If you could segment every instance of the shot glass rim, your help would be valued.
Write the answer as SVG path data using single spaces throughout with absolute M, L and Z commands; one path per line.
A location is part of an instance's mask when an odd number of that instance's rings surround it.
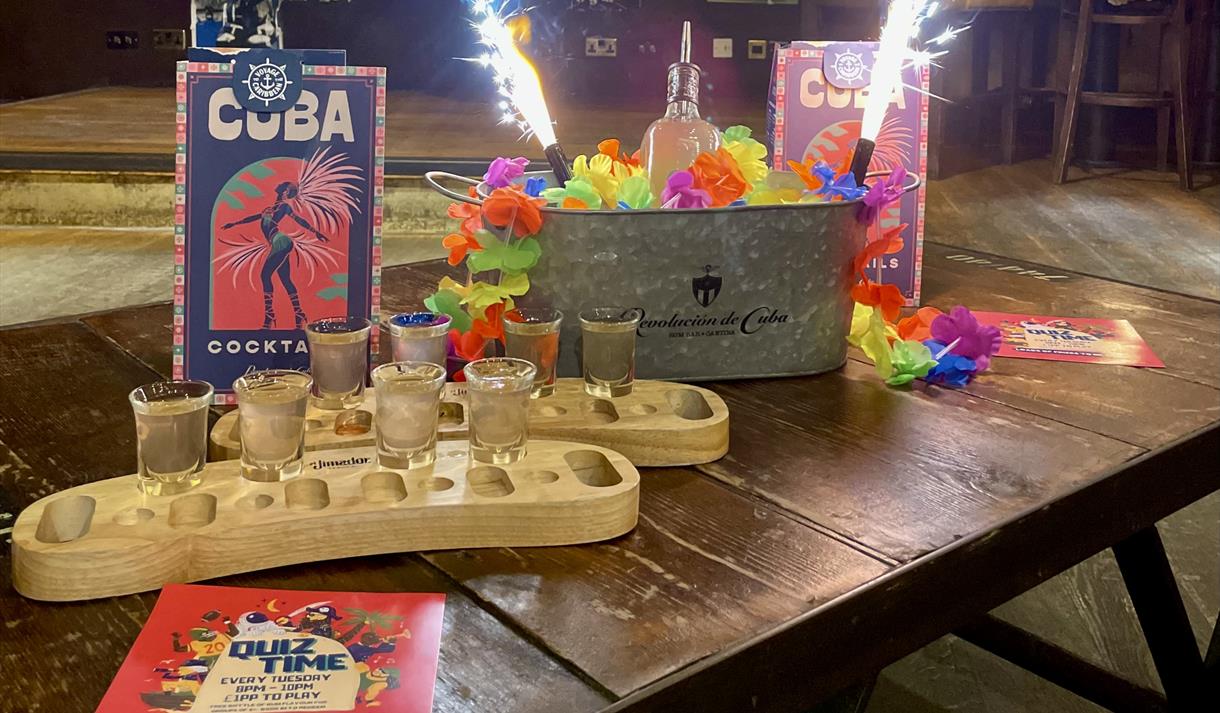
M 477 365 L 489 363 L 508 363 L 525 368 L 524 372 L 513 377 L 520 382 L 519 388 L 513 390 L 532 389 L 537 373 L 537 367 L 527 360 L 511 357 L 487 357 L 468 362 L 463 368 L 463 372 L 466 377 L 467 389 L 484 392 L 496 390 L 482 388 L 480 385 L 483 378 L 477 375 L 472 379 L 471 368 Z
M 307 337 L 311 335 L 357 334 L 363 332 L 367 334 L 371 331 L 372 321 L 366 317 L 351 315 L 336 315 L 321 318 L 308 322 L 305 327 Z M 320 331 L 316 327 L 323 324 L 332 324 L 347 327 L 353 325 L 361 325 L 354 328 L 331 331 Z
M 373 380 L 374 388 L 377 388 L 378 372 L 389 367 L 410 367 L 415 368 L 426 367 L 435 368 L 438 372 L 436 376 L 427 382 L 434 384 L 438 382 L 440 387 L 438 391 L 443 390 L 447 375 L 447 372 L 444 366 L 432 362 L 412 360 L 404 360 L 400 361 L 392 361 L 377 366 L 372 369 L 369 376 Z
M 447 335 L 452 326 L 452 319 L 449 315 L 423 310 L 410 312 L 402 312 L 392 315 L 386 322 L 388 330 L 392 337 L 407 337 L 423 339 Z M 444 320 L 433 324 L 425 325 L 412 325 L 395 323 L 400 317 L 428 314 L 439 320 Z
M 287 377 L 291 379 L 305 379 L 300 385 L 306 392 L 307 397 L 312 389 L 313 379 L 309 373 L 297 370 L 274 368 L 250 372 L 241 376 L 234 380 L 232 387 L 235 395 L 239 395 L 243 392 L 249 392 L 256 376 L 260 381 L 273 378 L 280 379 Z
M 624 326 L 637 326 L 643 315 L 642 309 L 632 307 L 624 307 L 612 305 L 587 308 L 580 311 L 578 318 L 582 326 L 591 325 L 607 325 L 620 324 Z M 591 313 L 602 311 L 617 311 L 620 316 L 617 322 L 612 321 L 592 319 Z
M 531 335 L 542 334 L 548 334 L 559 329 L 564 316 L 560 310 L 546 307 L 536 307 L 534 308 L 520 308 L 514 311 L 521 315 L 527 312 L 543 312 L 554 315 L 553 319 L 545 319 L 534 321 L 523 320 L 519 321 L 510 319 L 507 312 L 501 319 L 506 331 L 516 334 L 527 334 Z
M 163 387 L 193 385 L 202 385 L 206 388 L 204 394 L 193 396 L 187 395 L 185 400 L 192 402 L 198 401 L 204 406 L 210 406 L 214 395 L 214 386 L 209 382 L 202 380 L 161 380 L 142 385 L 135 388 L 129 393 L 129 402 L 135 408 L 154 402 L 144 398 L 137 397 L 148 388 Z

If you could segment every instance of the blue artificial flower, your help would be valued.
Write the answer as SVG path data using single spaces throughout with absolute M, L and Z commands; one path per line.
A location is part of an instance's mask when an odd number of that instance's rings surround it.
M 822 186 L 817 190 L 817 194 L 825 197 L 829 200 L 838 197 L 846 201 L 854 200 L 866 194 L 869 189 L 857 185 L 854 175 L 849 171 L 824 181 Z
M 834 169 L 825 161 L 817 161 L 812 168 L 812 172 L 823 184 L 832 183 L 835 178 Z
M 744 206 L 748 204 L 744 198 L 739 198 L 728 204 L 728 207 L 733 207 Z
M 524 190 L 527 195 L 533 197 L 539 197 L 541 193 L 548 186 L 545 177 L 539 176 L 534 176 L 527 179 Z
M 924 378 L 927 383 L 958 388 L 963 387 L 969 383 L 977 370 L 977 366 L 974 360 L 951 353 L 942 354 L 937 360 L 937 363 Z M 944 350 L 946 345 L 935 340 L 924 340 L 924 345 L 928 347 L 934 358 Z

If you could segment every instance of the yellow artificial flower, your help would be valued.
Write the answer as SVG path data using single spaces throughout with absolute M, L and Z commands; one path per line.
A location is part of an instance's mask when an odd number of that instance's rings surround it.
M 746 196 L 747 205 L 771 205 L 800 202 L 804 191 L 804 185 L 796 174 L 786 171 L 770 171 L 761 184 L 756 184 L 753 191 Z
M 750 129 L 743 126 L 733 126 L 724 132 L 724 140 L 723 147 L 728 150 L 736 161 L 743 176 L 752 189 L 757 189 L 760 183 L 766 179 L 769 170 L 764 161 L 767 155 L 767 149 L 763 144 L 750 137 Z
M 897 331 L 884 320 L 879 308 L 855 303 L 850 332 L 847 339 L 850 344 L 861 349 L 874 364 L 877 374 L 883 379 L 889 379 L 894 373 L 891 348 L 888 337 L 897 338 Z

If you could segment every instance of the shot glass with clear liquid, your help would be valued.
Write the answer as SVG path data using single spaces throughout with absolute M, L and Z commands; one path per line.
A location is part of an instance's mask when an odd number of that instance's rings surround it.
M 208 432 L 208 411 L 213 395 L 213 386 L 204 381 L 168 381 L 154 383 L 136 388 L 129 395 L 134 414 L 137 438 L 138 484 L 142 492 L 152 495 L 167 495 L 181 493 L 199 484 L 202 478 L 201 472 L 206 460 Z
M 579 316 L 581 327 L 581 359 L 585 393 L 596 397 L 605 398 L 621 397 L 632 392 L 635 370 L 636 331 L 642 315 L 639 309 L 616 307 L 599 307 L 582 311 Z
M 359 317 L 332 317 L 318 320 L 307 325 L 306 329 L 310 358 L 310 370 L 313 380 L 314 405 L 325 410 L 343 410 L 352 409 L 362 404 L 369 363 L 368 347 L 371 328 L 370 320 Z
M 560 311 L 547 308 L 521 308 L 511 317 L 506 315 L 503 319 L 506 350 L 506 356 L 531 362 L 537 369 L 531 395 L 532 399 L 551 395 L 555 391 L 556 364 L 559 348 L 560 328 L 563 316 Z
M 372 371 L 372 381 L 377 393 L 377 406 L 374 417 L 377 442 L 378 461 L 382 466 L 397 469 L 408 469 L 428 466 L 435 461 L 440 401 L 446 378 L 446 370 L 440 364 L 412 361 L 402 361 L 381 365 Z
M 528 417 L 531 393 L 537 371 L 533 364 L 521 359 L 495 357 L 469 362 L 463 369 L 467 384 L 470 451 L 473 460 L 497 465 L 515 463 L 525 456 L 528 438 Z
M 423 362 L 437 364 L 446 368 L 448 341 L 451 319 L 448 315 L 423 311 L 417 312 L 395 314 L 388 321 L 388 329 L 391 336 L 392 354 L 394 362 Z
M 272 482 L 294 478 L 302 472 L 306 413 L 313 382 L 309 374 L 287 370 L 264 370 L 250 373 L 236 380 L 233 385 L 239 409 L 239 427 L 241 439 L 241 468 L 243 477 L 251 481 Z

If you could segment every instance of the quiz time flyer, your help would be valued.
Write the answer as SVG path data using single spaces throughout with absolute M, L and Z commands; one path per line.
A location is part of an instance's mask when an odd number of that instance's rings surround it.
M 404 593 L 383 594 L 256 589 L 172 584 L 165 587 L 148 620 L 97 709 L 97 713 L 188 711 L 195 713 L 288 713 L 330 711 L 383 711 L 387 713 L 426 713 L 431 710 L 444 606 L 444 594 Z
M 1098 364 L 1108 364 L 1158 368 L 1163 368 L 1164 364 L 1141 337 L 1127 320 L 1114 320 L 999 313 L 975 311 L 974 315 L 981 324 L 991 325 L 1000 329 L 1002 337 L 1001 347 L 996 356 Z

